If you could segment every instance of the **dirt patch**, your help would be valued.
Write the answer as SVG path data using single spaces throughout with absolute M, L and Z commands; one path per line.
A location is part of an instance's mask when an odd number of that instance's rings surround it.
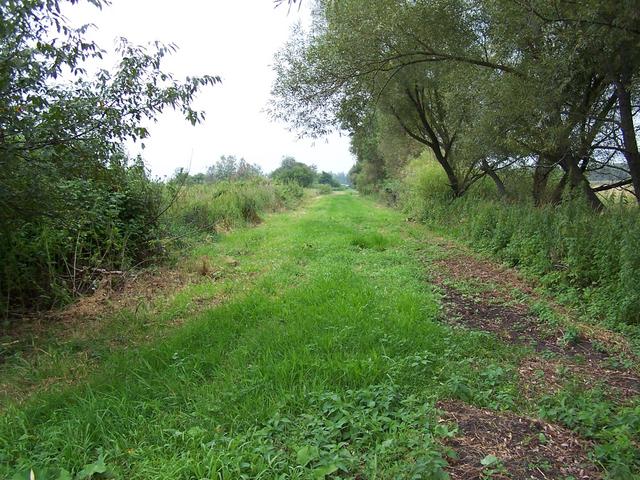
M 445 320 L 449 323 L 460 325 L 476 330 L 480 330 L 490 332 L 511 343 L 535 345 L 536 350 L 542 350 L 549 346 L 553 349 L 557 348 L 551 339 L 553 333 L 542 326 L 533 316 L 529 315 L 525 306 L 519 305 L 509 306 L 498 304 L 492 304 L 464 294 L 445 284 L 440 284 L 443 294 L 443 302 L 445 309 Z
M 13 322 L 5 334 L 11 343 L 19 343 L 22 339 L 55 335 L 58 339 L 77 335 L 79 331 L 94 332 L 100 319 L 109 314 L 125 309 L 137 310 L 140 306 L 168 293 L 177 291 L 198 278 L 198 274 L 177 270 L 164 269 L 159 271 L 144 271 L 131 274 L 105 275 L 100 281 L 94 293 L 78 298 L 74 303 L 63 309 L 25 316 Z
M 95 317 L 126 308 L 134 308 L 142 302 L 151 300 L 164 292 L 174 292 L 193 281 L 194 275 L 178 270 L 166 270 L 154 272 L 147 272 L 119 279 L 115 282 L 111 279 L 103 280 L 94 295 L 82 298 L 59 314 L 62 319 L 69 320 L 80 317 Z
M 449 473 L 452 479 L 465 480 L 490 478 L 497 479 L 558 479 L 572 476 L 576 479 L 602 479 L 602 474 L 588 459 L 588 452 L 592 445 L 567 429 L 535 419 L 516 415 L 512 413 L 502 413 L 478 408 L 456 401 L 440 402 L 437 406 L 442 411 L 441 422 L 458 424 L 458 435 L 448 440 L 446 444 L 457 452 L 458 458 L 450 461 Z
M 77 298 L 73 303 L 62 309 L 23 316 L 11 322 L 10 327 L 4 332 L 6 344 L 20 343 L 24 339 L 54 335 L 58 338 L 77 337 L 79 333 L 85 332 L 89 335 L 95 334 L 95 328 L 99 328 L 104 318 L 117 312 L 128 310 L 136 313 L 141 308 L 172 297 L 176 293 L 191 284 L 208 280 L 214 282 L 236 274 L 240 262 L 229 255 L 214 259 L 207 256 L 197 258 L 191 259 L 179 267 L 144 270 L 103 275 L 99 280 L 93 293 Z
M 596 362 L 587 362 L 583 364 L 575 364 L 562 359 L 548 359 L 536 357 L 528 357 L 519 366 L 520 387 L 527 398 L 535 398 L 548 394 L 553 394 L 559 391 L 570 378 L 580 383 L 585 388 L 593 388 L 600 384 L 605 384 L 610 389 L 609 394 L 617 400 L 632 397 L 640 393 L 640 378 L 633 372 L 627 369 L 618 369 L 606 368 Z
M 540 299 L 530 286 L 512 270 L 461 254 L 457 257 L 448 257 L 434 262 L 431 267 L 431 279 L 442 290 L 444 310 L 443 318 L 446 322 L 468 328 L 493 333 L 507 343 L 532 346 L 537 353 L 551 354 L 551 358 L 538 357 L 526 359 L 520 368 L 522 390 L 528 398 L 557 391 L 570 376 L 589 388 L 603 383 L 611 388 L 611 394 L 622 400 L 640 393 L 640 375 L 629 368 L 612 368 L 611 361 L 617 358 L 608 352 L 615 350 L 627 352 L 625 348 L 620 349 L 620 340 L 613 333 L 594 328 L 562 327 L 543 322 L 531 312 L 528 306 L 515 298 L 514 291 L 518 291 L 533 299 Z M 469 281 L 479 286 L 477 294 L 464 294 L 451 285 Z M 458 254 L 456 247 L 450 247 Z
M 516 289 L 530 296 L 537 296 L 532 286 L 515 271 L 484 260 L 480 260 L 464 254 L 460 252 L 456 252 L 455 256 L 445 258 L 433 262 L 436 269 L 441 272 L 446 272 L 447 277 L 454 281 L 467 281 L 471 280 L 475 283 L 486 286 L 490 285 L 496 287 L 491 291 L 491 295 L 504 301 L 511 301 L 513 298 L 510 292 Z
M 512 344 L 525 344 L 533 346 L 536 351 L 549 351 L 561 355 L 582 356 L 589 360 L 599 361 L 608 358 L 608 354 L 600 351 L 587 339 L 580 336 L 573 338 L 568 342 L 564 339 L 565 334 L 562 330 L 545 324 L 529 312 L 528 306 L 521 304 L 515 304 L 507 305 L 487 302 L 488 298 L 478 298 L 465 295 L 449 286 L 442 284 L 443 296 L 447 321 L 474 329 L 493 333 Z
M 542 296 L 535 290 L 533 285 L 519 274 L 517 270 L 493 263 L 487 260 L 475 258 L 469 254 L 459 246 L 444 239 L 436 239 L 436 244 L 446 250 L 446 257 L 435 260 L 430 264 L 430 272 L 433 282 L 440 286 L 458 282 L 465 283 L 469 282 L 482 291 L 485 303 L 497 304 L 521 304 L 523 295 L 527 298 L 533 300 L 543 300 Z M 625 338 L 601 327 L 590 325 L 580 324 L 580 328 L 591 339 L 596 340 L 611 349 L 630 356 L 635 356 Z M 565 317 L 571 317 L 571 312 L 564 306 L 558 304 L 551 299 L 544 297 L 544 303 L 548 305 L 552 310 Z
M 640 375 L 629 369 L 613 369 L 606 365 L 613 358 L 608 354 L 597 349 L 592 342 L 582 336 L 574 337 L 571 342 L 567 342 L 565 333 L 560 329 L 546 325 L 530 313 L 525 305 L 511 305 L 489 304 L 484 301 L 465 295 L 446 285 L 440 285 L 444 293 L 445 321 L 472 329 L 493 333 L 508 343 L 532 346 L 536 352 L 555 354 L 558 359 L 532 358 L 528 359 L 520 366 L 521 382 L 524 394 L 529 398 L 542 394 L 557 391 L 570 372 L 573 377 L 580 378 L 582 383 L 589 388 L 601 383 L 607 385 L 621 399 L 640 394 Z

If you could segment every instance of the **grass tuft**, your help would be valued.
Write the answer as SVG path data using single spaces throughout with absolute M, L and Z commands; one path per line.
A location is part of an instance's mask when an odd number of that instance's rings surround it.
M 350 244 L 361 249 L 372 249 L 378 251 L 384 251 L 387 247 L 389 243 L 388 239 L 379 233 L 375 232 L 370 232 L 356 235 L 351 239 Z

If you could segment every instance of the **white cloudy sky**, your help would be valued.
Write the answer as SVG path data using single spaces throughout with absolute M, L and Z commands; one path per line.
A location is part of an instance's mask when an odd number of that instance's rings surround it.
M 166 62 L 166 69 L 180 77 L 201 74 L 220 75 L 224 84 L 210 87 L 199 95 L 195 106 L 207 112 L 206 122 L 194 127 L 172 112 L 165 112 L 158 123 L 151 126 L 151 138 L 146 141 L 146 149 L 141 153 L 155 176 L 171 175 L 178 167 L 189 168 L 192 173 L 203 171 L 222 155 L 232 154 L 258 164 L 267 172 L 276 168 L 283 156 L 290 155 L 303 162 L 317 165 L 320 170 L 347 171 L 354 161 L 348 150 L 348 137 L 335 135 L 321 140 L 298 140 L 295 134 L 287 131 L 286 125 L 271 122 L 263 111 L 266 106 L 274 76 L 270 66 L 275 52 L 287 39 L 291 25 L 297 21 L 308 22 L 308 11 L 294 7 L 289 13 L 286 6 L 274 9 L 272 0 L 114 0 L 102 10 L 83 4 L 70 7 L 65 13 L 73 24 L 93 23 L 98 27 L 91 35 L 104 49 L 112 49 L 115 39 L 124 36 L 136 44 L 157 40 L 176 43 L 180 49 Z M 139 153 L 136 146 L 130 146 L 131 154 Z

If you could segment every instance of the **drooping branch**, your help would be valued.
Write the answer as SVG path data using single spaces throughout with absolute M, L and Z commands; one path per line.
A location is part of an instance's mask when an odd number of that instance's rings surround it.
M 631 178 L 624 180 L 611 184 L 605 184 L 591 189 L 595 192 L 600 192 L 609 190 L 622 187 L 628 185 L 632 184 L 633 182 Z

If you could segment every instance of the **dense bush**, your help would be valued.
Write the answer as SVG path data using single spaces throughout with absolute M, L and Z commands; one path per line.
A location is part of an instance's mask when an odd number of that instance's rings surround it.
M 295 206 L 303 196 L 303 189 L 296 183 L 281 184 L 259 177 L 244 181 L 224 181 L 211 184 L 181 186 L 154 182 L 147 177 L 142 163 L 130 165 L 114 165 L 104 170 L 101 180 L 71 178 L 49 185 L 48 197 L 58 198 L 63 206 L 60 211 L 50 206 L 49 214 L 18 223 L 0 222 L 0 261 L 4 267 L 0 281 L 0 305 L 7 316 L 22 311 L 65 304 L 76 295 L 91 291 L 106 271 L 120 271 L 159 260 L 164 250 L 163 243 L 176 237 L 191 237 L 200 232 L 210 232 L 258 222 L 264 213 Z
M 331 186 L 327 184 L 318 184 L 317 189 L 318 193 L 322 195 L 326 195 L 332 193 L 333 190 Z
M 0 262 L 3 266 L 0 282 L 0 304 L 5 312 L 51 306 L 64 302 L 75 294 L 85 292 L 95 287 L 94 281 L 99 270 L 119 270 L 143 262 L 155 250 L 159 215 L 162 207 L 162 186 L 149 180 L 141 163 L 127 164 L 114 163 L 86 176 L 67 176 L 59 175 L 56 182 L 39 179 L 40 193 L 49 200 L 40 211 L 18 216 L 8 212 L 0 217 Z
M 204 119 L 204 113 L 193 109 L 191 105 L 200 88 L 218 83 L 221 79 L 209 75 L 188 77 L 182 82 L 163 70 L 164 58 L 177 50 L 175 46 L 156 42 L 148 47 L 132 45 L 124 38 L 117 45 L 119 61 L 115 68 L 103 69 L 100 61 L 104 52 L 86 36 L 89 25 L 73 29 L 61 12 L 65 5 L 79 3 L 75 0 L 30 0 L 0 3 L 0 199 L 0 305 L 2 318 L 8 318 L 14 311 L 59 304 L 75 294 L 91 289 L 100 271 L 126 268 L 145 261 L 156 248 L 158 220 L 162 207 L 162 187 L 148 178 L 141 160 L 131 161 L 126 154 L 126 142 L 144 140 L 150 134 L 143 124 L 155 120 L 167 106 L 178 112 L 194 125 Z M 92 0 L 91 4 L 99 8 L 109 2 Z
M 286 208 L 291 208 L 297 206 L 304 194 L 304 190 L 297 182 L 284 182 L 286 183 L 275 182 L 273 185 L 278 199 L 282 206 Z
M 521 184 L 527 177 L 516 170 L 505 175 L 507 189 L 511 196 L 510 201 L 500 200 L 492 183 L 481 182 L 463 198 L 452 199 L 440 170 L 422 159 L 409 163 L 404 180 L 394 184 L 393 195 L 397 197 L 401 208 L 411 217 L 447 231 L 470 244 L 476 249 L 488 252 L 540 280 L 543 284 L 559 291 L 575 304 L 580 306 L 588 317 L 624 324 L 640 324 L 640 251 L 637 247 L 640 239 L 640 212 L 622 202 L 611 204 L 605 212 L 597 214 L 580 198 L 569 199 L 556 206 L 535 207 L 515 194 L 527 189 Z

